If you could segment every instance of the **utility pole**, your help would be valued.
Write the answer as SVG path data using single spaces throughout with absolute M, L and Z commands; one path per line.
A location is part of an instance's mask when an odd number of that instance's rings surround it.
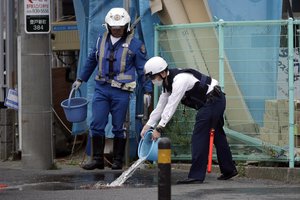
M 48 4 L 49 6 L 45 5 L 31 6 L 32 1 L 24 0 L 19 0 L 19 20 L 18 55 L 18 76 L 19 106 L 19 126 L 22 137 L 22 164 L 24 169 L 48 169 L 52 167 L 53 163 L 53 153 L 52 142 L 53 144 L 52 127 L 51 90 L 51 68 L 50 39 L 50 35 L 46 26 L 51 23 L 44 18 L 44 15 L 36 15 L 40 10 L 32 10 L 36 8 L 43 8 L 42 14 L 44 14 L 48 12 L 50 16 L 50 0 L 41 2 L 39 1 L 33 1 L 33 3 L 40 4 Z M 46 28 L 46 32 L 42 31 Z

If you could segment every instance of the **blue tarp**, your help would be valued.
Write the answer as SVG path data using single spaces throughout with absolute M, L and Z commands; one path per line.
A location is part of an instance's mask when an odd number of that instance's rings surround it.
M 80 58 L 78 64 L 78 73 L 84 64 L 87 57 L 88 53 L 95 45 L 96 40 L 99 33 L 103 33 L 107 30 L 102 25 L 106 15 L 109 10 L 114 7 L 123 7 L 123 0 L 101 0 L 103 1 L 95 0 L 73 0 L 80 37 Z M 153 24 L 159 22 L 158 16 L 150 14 L 149 1 L 133 0 L 130 3 L 131 6 L 129 11 L 133 23 L 137 17 L 141 15 L 141 20 L 135 29 L 135 36 L 144 42 L 147 50 L 148 56 L 149 57 L 153 56 L 154 35 Z M 136 115 L 143 113 L 143 98 L 141 86 L 136 88 L 136 93 L 132 94 L 131 97 L 129 110 L 130 120 L 129 137 L 134 138 L 138 134 L 142 126 L 140 119 L 136 119 Z M 81 87 L 82 94 L 91 102 L 94 91 L 94 87 L 95 83 L 94 79 L 96 70 L 87 83 L 84 83 Z M 88 116 L 86 122 L 78 123 L 73 125 L 73 134 L 77 134 L 85 131 L 88 129 L 91 119 L 91 103 L 88 104 Z M 112 128 L 110 120 L 106 128 L 106 137 L 113 137 L 111 130 Z
M 267 51 L 262 48 L 261 51 L 248 54 L 248 58 L 245 57 L 245 53 L 228 50 L 236 47 L 241 48 L 249 48 L 254 45 L 262 47 L 266 47 L 270 46 L 279 48 L 279 38 L 262 40 L 255 36 L 264 31 L 263 28 L 245 28 L 241 29 L 235 29 L 225 30 L 225 35 L 231 35 L 230 39 L 225 40 L 226 57 L 230 60 L 240 60 L 244 61 L 252 58 L 256 58 L 256 63 L 238 62 L 230 63 L 233 72 L 243 94 L 247 94 L 247 96 L 260 96 L 261 100 L 256 100 L 246 99 L 246 102 L 251 111 L 252 116 L 257 122 L 261 122 L 264 108 L 264 100 L 272 96 L 276 96 L 276 84 L 272 86 L 263 85 L 266 81 L 270 83 L 276 83 L 277 73 L 276 61 L 278 58 L 278 51 Z M 95 41 L 99 32 L 104 32 L 106 28 L 102 27 L 106 13 L 113 7 L 123 7 L 123 0 L 73 0 L 79 29 L 81 50 L 78 66 L 78 71 L 83 65 L 89 51 L 95 45 Z M 222 19 L 226 21 L 271 20 L 281 19 L 282 5 L 282 0 L 208 0 L 210 10 L 215 19 Z M 137 16 L 142 16 L 140 23 L 137 26 L 135 32 L 138 38 L 144 41 L 149 57 L 153 56 L 154 35 L 153 24 L 160 22 L 156 15 L 151 15 L 149 7 L 149 1 L 137 0 L 130 1 L 130 13 L 133 22 Z M 141 128 L 141 122 L 135 118 L 136 113 L 139 114 L 143 112 L 141 89 L 137 88 L 137 93 L 130 102 L 130 136 L 134 137 L 136 133 Z M 94 90 L 94 75 L 92 75 L 88 83 L 81 86 L 82 93 L 91 101 Z M 87 121 L 79 124 L 74 124 L 73 129 L 74 134 L 87 130 L 91 119 L 91 104 L 89 104 Z M 252 82 L 263 83 L 258 87 L 253 87 L 241 84 L 242 82 Z M 268 30 L 270 34 L 279 35 L 280 27 L 273 27 Z M 111 125 L 107 125 L 107 136 L 112 138 L 111 131 Z M 253 37 L 245 40 L 240 36 L 253 34 Z M 264 72 L 257 76 L 251 75 L 251 72 Z M 246 68 L 249 75 L 245 76 L 245 73 L 239 74 L 240 70 L 245 72 Z M 267 64 L 259 60 L 267 60 L 273 60 Z
M 280 42 L 280 25 L 274 26 L 247 26 L 231 27 L 224 30 L 225 40 L 224 42 L 225 52 L 235 77 L 251 113 L 254 119 L 258 124 L 262 124 L 263 118 L 265 99 L 276 98 L 277 80 L 277 66 Z M 208 0 L 209 7 L 214 20 L 235 21 L 272 20 L 280 20 L 282 13 L 282 0 Z M 249 51 L 252 47 L 256 51 Z M 273 36 L 275 37 L 265 37 L 265 35 Z M 255 85 L 248 83 L 256 83 Z

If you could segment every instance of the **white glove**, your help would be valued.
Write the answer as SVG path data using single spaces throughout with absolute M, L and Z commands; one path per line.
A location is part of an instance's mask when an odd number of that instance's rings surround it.
M 72 84 L 72 88 L 74 88 L 76 90 L 81 86 L 82 82 L 82 81 L 78 79 Z
M 151 94 L 144 94 L 144 99 L 143 97 L 144 106 L 145 104 L 148 108 L 151 104 Z

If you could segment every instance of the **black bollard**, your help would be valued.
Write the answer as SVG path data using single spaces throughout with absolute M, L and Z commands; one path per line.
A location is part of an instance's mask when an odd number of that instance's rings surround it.
M 158 166 L 159 170 L 158 175 L 158 200 L 170 200 L 171 198 L 171 143 L 169 138 L 164 137 L 162 138 L 161 138 L 158 144 Z

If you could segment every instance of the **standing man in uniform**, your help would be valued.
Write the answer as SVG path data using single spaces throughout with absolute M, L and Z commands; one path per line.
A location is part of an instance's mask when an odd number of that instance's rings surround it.
M 124 128 L 124 124 L 129 103 L 130 92 L 133 92 L 136 86 L 136 72 L 139 77 L 144 76 L 144 67 L 147 57 L 144 44 L 133 36 L 132 30 L 130 30 L 130 16 L 124 8 L 112 8 L 107 14 L 105 18 L 105 26 L 107 30 L 103 35 L 99 35 L 95 47 L 89 55 L 77 79 L 73 84 L 73 88 L 78 89 L 83 81 L 87 82 L 97 66 L 98 72 L 95 78 L 95 91 L 92 102 L 92 121 L 90 125 L 91 146 L 92 159 L 81 167 L 86 170 L 104 169 L 105 128 L 108 122 L 109 112 L 112 116 L 112 133 L 114 134 L 113 145 L 113 163 L 111 167 L 113 170 L 122 169 L 126 142 L 126 133 Z M 146 101 L 150 101 L 152 88 L 151 82 L 144 84 L 145 97 Z
M 143 137 L 146 131 L 153 127 L 157 126 L 153 131 L 152 136 L 154 140 L 160 137 L 163 130 L 175 112 L 177 107 L 180 102 L 187 106 L 197 110 L 194 128 L 192 136 L 192 164 L 187 179 L 177 181 L 177 184 L 185 184 L 202 183 L 205 178 L 208 160 L 209 142 L 209 133 L 211 128 L 215 128 L 215 135 L 214 142 L 216 149 L 221 175 L 218 180 L 227 180 L 237 175 L 238 173 L 232 159 L 232 155 L 223 128 L 224 123 L 223 116 L 225 110 L 226 102 L 225 96 L 218 85 L 218 81 L 195 70 L 191 69 L 168 69 L 168 64 L 162 57 L 152 57 L 145 63 L 145 74 L 150 77 L 154 85 L 162 86 L 162 93 L 159 98 L 156 108 L 152 112 L 148 121 L 141 131 L 141 137 Z

